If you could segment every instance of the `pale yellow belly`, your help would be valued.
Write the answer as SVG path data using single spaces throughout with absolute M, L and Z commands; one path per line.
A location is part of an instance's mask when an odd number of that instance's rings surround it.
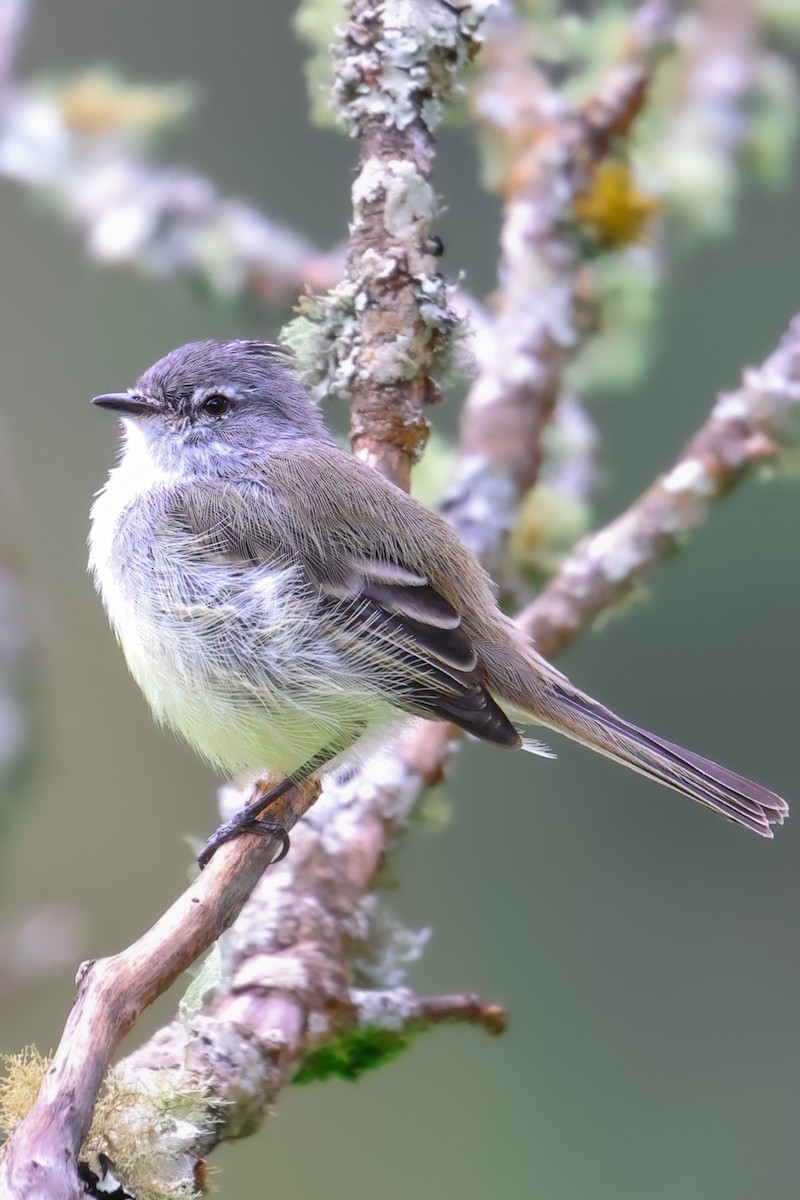
M 176 656 L 170 642 L 159 637 L 151 623 L 140 621 L 130 615 L 121 621 L 121 640 L 128 664 L 159 721 L 170 726 L 216 767 L 236 778 L 265 774 L 289 775 L 323 750 L 334 748 L 337 756 L 363 737 L 399 718 L 397 710 L 364 687 L 361 680 L 340 678 L 336 689 L 332 688 L 323 655 L 316 675 L 304 665 L 302 679 L 274 691 L 262 683 L 256 685 L 233 673 L 217 671 L 212 678 L 200 671 L 190 656 Z

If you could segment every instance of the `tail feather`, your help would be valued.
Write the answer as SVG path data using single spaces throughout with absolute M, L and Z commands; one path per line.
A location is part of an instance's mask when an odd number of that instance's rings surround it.
M 773 837 L 771 825 L 782 824 L 789 811 L 787 803 L 770 790 L 732 771 L 632 724 L 577 690 L 571 690 L 554 680 L 548 696 L 547 714 L 539 706 L 531 714 L 537 721 L 557 730 L 706 806 L 740 825 L 768 838 Z

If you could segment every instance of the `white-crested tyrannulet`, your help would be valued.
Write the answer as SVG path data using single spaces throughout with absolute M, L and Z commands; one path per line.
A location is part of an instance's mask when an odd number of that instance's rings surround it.
M 512 750 L 524 744 L 513 720 L 547 726 L 631 767 L 767 838 L 788 812 L 785 802 L 766 788 L 629 723 L 586 695 L 537 653 L 529 639 L 499 610 L 492 581 L 445 521 L 335 444 L 280 348 L 258 341 L 190 343 L 161 359 L 127 392 L 95 397 L 94 403 L 120 414 L 124 428 L 123 456 L 93 506 L 89 565 L 130 668 L 157 717 L 182 734 L 200 753 L 230 775 L 298 780 L 319 770 L 379 728 L 406 713 L 449 720 L 477 737 Z M 223 838 L 242 827 L 244 819 L 224 827 Z M 255 807 L 243 811 L 252 822 Z

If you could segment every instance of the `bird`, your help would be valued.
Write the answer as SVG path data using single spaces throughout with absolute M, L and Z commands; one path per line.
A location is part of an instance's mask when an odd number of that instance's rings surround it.
M 538 748 L 524 736 L 527 725 L 543 726 L 601 753 L 767 839 L 788 814 L 787 802 L 765 787 L 628 721 L 581 690 L 537 651 L 532 641 L 499 607 L 495 584 L 446 520 L 338 445 L 293 370 L 291 354 L 279 345 L 255 340 L 209 341 L 185 344 L 157 361 L 126 391 L 97 395 L 92 402 L 122 419 L 122 455 L 92 505 L 89 562 L 94 581 L 130 669 L 158 721 L 171 727 L 216 767 L 236 779 L 279 781 L 216 831 L 200 858 L 205 864 L 219 844 L 247 828 L 272 833 L 288 848 L 287 832 L 269 818 L 269 805 L 295 783 L 321 775 L 408 715 L 450 722 L 475 738 L 506 750 Z

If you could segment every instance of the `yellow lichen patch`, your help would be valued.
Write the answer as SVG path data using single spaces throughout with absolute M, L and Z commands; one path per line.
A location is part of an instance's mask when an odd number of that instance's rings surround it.
M 91 70 L 78 76 L 64 86 L 57 98 L 57 104 L 66 126 L 76 132 L 89 137 L 101 137 L 114 132 L 121 132 L 148 135 L 182 119 L 192 106 L 191 90 L 181 85 L 158 86 L 127 83 L 109 71 Z
M 195 1200 L 208 1186 L 208 1172 L 198 1171 L 193 1146 L 218 1116 L 219 1100 L 213 1110 L 207 1087 L 195 1077 L 178 1070 L 161 1072 L 147 1089 L 130 1085 L 120 1073 L 112 1069 L 106 1077 L 80 1157 L 94 1169 L 99 1169 L 99 1154 L 105 1154 L 128 1189 L 140 1200 Z M 0 1056 L 4 1072 L 0 1080 L 0 1134 L 7 1138 L 31 1109 L 52 1061 L 31 1045 L 15 1055 Z
M 0 1059 L 4 1072 L 0 1082 L 0 1133 L 6 1137 L 10 1136 L 17 1125 L 28 1113 L 38 1093 L 51 1061 L 49 1057 L 43 1055 L 33 1046 L 27 1046 L 16 1055 L 1 1055 Z
M 519 508 L 518 521 L 509 539 L 509 553 L 513 564 L 519 570 L 531 571 L 538 575 L 546 577 L 556 571 L 578 538 L 584 534 L 589 525 L 590 509 L 584 501 L 563 494 L 544 483 L 540 483 L 526 494 Z
M 633 178 L 629 165 L 621 161 L 608 160 L 599 163 L 592 173 L 586 188 L 574 198 L 574 211 L 585 231 L 603 246 L 614 248 L 632 244 L 641 241 L 649 225 L 659 210 L 657 201 L 638 187 Z
M 112 1162 L 118 1175 L 138 1200 L 194 1200 L 199 1196 L 192 1147 L 214 1119 L 207 1089 L 200 1081 L 178 1070 L 161 1070 L 147 1087 L 131 1086 L 120 1073 L 112 1069 L 108 1074 L 96 1106 L 93 1122 L 81 1152 L 91 1164 L 101 1152 Z

